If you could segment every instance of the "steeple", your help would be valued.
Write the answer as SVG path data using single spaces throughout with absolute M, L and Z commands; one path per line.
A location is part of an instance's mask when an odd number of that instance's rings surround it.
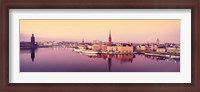
M 111 31 L 109 31 L 108 44 L 108 46 L 112 46 L 112 42 Z
M 157 37 L 157 41 L 156 43 L 158 46 L 159 42 L 159 39 Z
M 111 31 L 109 31 L 109 38 L 111 38 Z

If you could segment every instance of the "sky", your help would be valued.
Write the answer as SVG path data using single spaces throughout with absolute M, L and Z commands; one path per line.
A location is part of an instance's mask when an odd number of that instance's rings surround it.
M 180 43 L 180 20 L 20 20 L 20 41 L 30 41 L 31 34 L 34 34 L 36 38 L 36 42 L 39 41 L 55 40 L 56 41 L 72 41 L 81 42 L 83 38 L 85 42 L 91 42 L 94 40 L 99 40 L 104 42 L 108 42 L 109 31 L 111 31 L 112 39 L 113 42 L 126 42 L 141 43 L 145 43 L 150 42 L 148 43 L 156 42 L 157 37 L 159 39 L 160 43 Z

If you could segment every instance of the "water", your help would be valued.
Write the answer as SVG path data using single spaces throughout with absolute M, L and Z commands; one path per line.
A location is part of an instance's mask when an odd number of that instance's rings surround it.
M 104 54 L 92 55 L 85 55 L 71 51 L 73 50 L 69 48 L 39 48 L 37 49 L 32 49 L 20 50 L 20 72 L 180 72 L 180 61 L 155 57 L 142 55 L 134 54 L 136 55 L 108 55 Z

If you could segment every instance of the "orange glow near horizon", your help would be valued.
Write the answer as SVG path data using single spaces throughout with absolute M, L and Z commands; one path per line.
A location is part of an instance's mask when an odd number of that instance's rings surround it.
M 91 42 L 94 40 L 99 40 L 105 42 L 109 41 L 108 40 L 109 32 L 111 29 L 112 37 L 112 41 L 115 42 L 131 42 L 138 43 L 155 42 L 158 37 L 161 43 L 169 42 L 176 43 L 180 43 L 180 20 L 20 20 L 20 41 L 26 41 L 30 40 L 30 38 L 31 34 L 35 34 L 35 36 L 37 41 L 42 41 L 43 39 L 69 41 L 76 41 L 81 42 L 84 37 L 85 42 Z

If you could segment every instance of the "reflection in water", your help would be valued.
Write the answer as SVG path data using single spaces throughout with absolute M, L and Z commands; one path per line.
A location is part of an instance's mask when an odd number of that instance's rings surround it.
M 122 63 L 125 62 L 131 62 L 132 63 L 134 58 L 136 58 L 135 54 L 120 54 L 116 55 L 108 54 L 86 54 L 78 53 L 84 55 L 84 56 L 88 56 L 90 58 L 98 58 L 109 59 L 107 60 L 108 64 L 109 73 L 111 70 L 112 62 L 112 58 L 114 58 Z M 137 54 L 138 55 L 146 56 L 144 57 L 150 59 L 157 61 L 157 62 L 160 61 L 174 61 L 175 64 L 178 60 L 166 58 L 167 57 L 160 57 L 147 55 Z
M 145 57 L 153 60 L 159 60 L 156 58 L 159 58 L 155 56 L 145 55 Z
M 35 48 L 31 48 L 31 58 L 32 62 L 34 62 L 35 56 Z
M 135 55 L 133 54 L 124 54 L 126 55 L 120 54 L 116 55 L 108 54 L 86 54 L 78 53 L 81 54 L 90 58 L 103 58 L 104 60 L 107 59 L 109 72 L 111 71 L 112 62 L 112 58 L 114 58 L 119 61 L 123 63 L 124 62 L 131 62 L 132 63 L 133 62 L 133 58 L 135 58 Z
M 32 58 L 30 58 L 33 63 L 35 58 L 35 52 L 36 54 L 37 50 L 36 48 L 29 48 L 27 49 L 20 49 L 20 54 L 30 54 L 30 57 Z
M 81 54 L 90 58 L 101 58 L 105 59 L 109 58 L 107 59 L 112 58 L 110 59 L 114 58 L 119 61 L 124 62 L 132 62 L 133 60 L 134 57 L 135 59 L 135 55 L 133 54 L 124 54 L 126 55 L 121 54 L 117 55 L 107 54 L 86 54 L 78 53 Z
M 139 54 L 114 55 L 110 54 L 90 54 L 76 53 L 74 52 L 70 49 L 59 49 L 43 48 L 39 48 L 37 49 L 20 49 L 20 72 L 180 72 L 180 60 L 174 60 L 169 58 L 165 58 L 153 56 L 150 56 Z M 36 63 L 32 63 L 30 62 L 38 62 Z M 37 52 L 37 57 L 36 55 Z
M 132 63 L 134 57 L 135 59 L 135 55 L 133 54 L 127 54 L 125 55 L 116 55 L 116 59 L 120 61 L 127 62 L 131 62 Z
M 112 56 L 110 55 L 108 55 L 108 61 L 109 73 L 111 70 L 112 60 Z

